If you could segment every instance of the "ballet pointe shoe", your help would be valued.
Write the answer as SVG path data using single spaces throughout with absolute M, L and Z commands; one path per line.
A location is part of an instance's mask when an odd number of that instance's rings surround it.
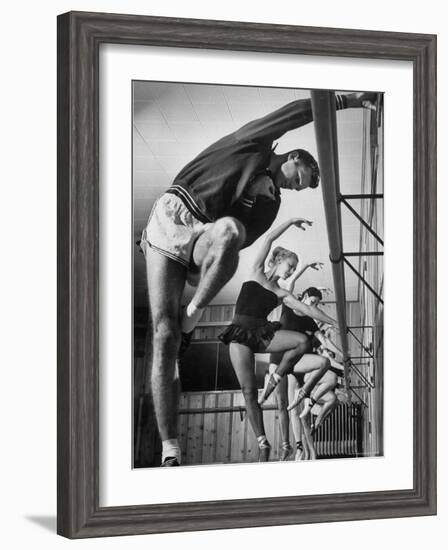
M 262 405 L 269 397 L 272 394 L 279 382 L 280 381 L 275 378 L 272 373 L 268 378 L 263 389 L 262 393 L 259 398 L 258 403 L 260 405 Z
M 281 446 L 280 461 L 287 461 L 293 453 L 293 450 L 291 445 L 287 445 L 285 444 Z
M 271 450 L 271 446 L 269 444 L 265 444 L 259 447 L 258 462 L 268 462 L 269 460 Z
M 293 401 L 287 408 L 288 411 L 290 411 L 297 407 L 307 396 L 303 389 L 302 388 L 297 391 L 297 392 Z
M 311 411 L 313 404 L 313 400 L 310 398 L 305 398 L 304 406 L 302 411 L 299 416 L 300 419 L 304 419 Z

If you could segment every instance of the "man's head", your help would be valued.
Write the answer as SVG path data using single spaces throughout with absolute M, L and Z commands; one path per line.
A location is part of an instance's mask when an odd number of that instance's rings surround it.
M 322 299 L 322 294 L 317 288 L 313 287 L 309 287 L 309 288 L 305 290 L 302 296 L 302 301 L 307 305 L 318 305 Z
M 280 187 L 299 191 L 308 188 L 317 188 L 320 178 L 320 173 L 318 165 L 316 161 L 312 155 L 303 149 L 299 149 L 287 153 L 287 159 L 280 165 L 280 170 L 283 176 Z

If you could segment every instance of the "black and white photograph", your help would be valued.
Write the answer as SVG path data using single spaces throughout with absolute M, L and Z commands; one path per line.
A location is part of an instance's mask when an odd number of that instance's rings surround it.
M 383 456 L 383 94 L 375 91 L 338 91 L 165 82 L 136 81 L 132 82 L 133 179 L 134 427 L 133 467 L 140 468 Z

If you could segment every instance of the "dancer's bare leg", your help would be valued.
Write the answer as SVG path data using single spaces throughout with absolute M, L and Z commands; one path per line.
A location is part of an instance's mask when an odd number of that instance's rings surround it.
M 288 409 L 290 410 L 297 406 L 305 397 L 309 396 L 315 386 L 328 370 L 331 366 L 328 358 L 312 354 L 305 354 L 295 366 L 294 369 L 294 373 L 299 374 L 311 373 L 311 374 L 297 394 L 295 400 L 289 405 Z
M 277 331 L 265 351 L 268 353 L 282 353 L 282 357 L 279 365 L 276 369 L 274 373 L 270 375 L 266 382 L 259 400 L 260 405 L 264 402 L 275 389 L 282 378 L 287 372 L 291 372 L 297 362 L 309 348 L 309 341 L 307 336 L 298 332 L 280 329 L 282 330 Z
M 259 450 L 259 461 L 268 461 L 271 447 L 266 438 L 262 410 L 258 403 L 258 392 L 255 374 L 254 359 L 254 354 L 248 347 L 232 341 L 229 346 L 229 353 L 232 364 L 242 391 L 246 406 L 247 415 L 258 442 Z
M 333 391 L 328 391 L 325 395 L 321 397 L 321 401 L 324 401 L 324 403 L 321 407 L 321 409 L 318 414 L 315 422 L 314 429 L 317 430 L 318 428 L 337 406 L 338 401 Z
M 239 251 L 243 245 L 246 237 L 246 232 L 242 223 L 235 218 L 224 217 L 209 225 L 196 241 L 193 251 L 193 261 L 200 271 L 200 276 L 198 285 L 194 295 L 184 311 L 181 324 L 182 332 L 189 333 L 194 329 L 202 314 L 204 309 L 234 274 L 238 266 Z
M 337 377 L 335 373 L 328 370 L 319 381 L 316 385 L 314 389 L 310 398 L 305 398 L 304 408 L 300 416 L 303 417 L 307 415 L 310 411 L 314 403 L 318 401 L 329 392 L 335 388 L 337 384 Z M 305 377 L 305 383 L 311 375 L 312 374 L 307 374 Z
M 304 460 L 306 455 L 305 448 L 303 443 L 302 426 L 300 419 L 301 406 L 300 405 L 290 411 L 290 419 L 296 443 L 296 449 L 295 460 Z M 292 403 L 299 388 L 298 379 L 293 375 L 287 375 L 288 383 L 288 402 Z
M 287 410 L 288 402 L 288 378 L 284 376 L 277 386 L 274 393 L 279 413 L 279 418 L 280 434 L 282 442 L 280 460 L 282 461 L 287 460 L 292 453 L 292 449 L 289 437 L 289 414 Z M 275 371 L 277 364 L 272 362 L 269 366 L 269 373 L 271 374 Z
M 298 332 L 281 329 L 275 333 L 274 337 L 265 351 L 269 353 L 284 352 L 281 360 L 276 370 L 276 374 L 281 377 L 288 373 L 291 373 L 295 365 L 298 361 L 309 349 L 309 340 L 307 336 Z
M 310 460 L 314 460 L 318 457 L 315 449 L 314 444 L 313 438 L 311 434 L 310 419 L 310 415 L 305 416 L 307 417 L 301 419 L 303 430 L 304 443 L 308 451 L 308 455 Z
M 327 371 L 316 386 L 313 392 L 312 391 L 312 396 L 315 401 L 319 401 L 326 393 L 332 390 L 336 387 L 337 383 L 337 375 L 333 372 Z

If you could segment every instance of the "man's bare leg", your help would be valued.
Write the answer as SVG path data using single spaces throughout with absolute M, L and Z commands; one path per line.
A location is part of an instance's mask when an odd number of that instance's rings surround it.
M 162 461 L 170 456 L 177 459 L 180 464 L 180 450 L 177 440 L 177 413 L 179 394 L 179 384 L 175 374 L 176 359 L 180 341 L 180 304 L 185 282 L 186 268 L 179 263 L 156 252 L 146 245 L 145 255 L 147 270 L 148 293 L 152 327 L 152 357 L 151 384 L 155 411 L 158 427 L 162 442 Z
M 193 252 L 193 263 L 200 268 L 200 277 L 198 286 L 192 299 L 185 309 L 181 324 L 182 332 L 189 333 L 194 329 L 202 314 L 203 310 L 235 273 L 238 264 L 239 252 L 244 243 L 246 235 L 245 229 L 241 222 L 232 217 L 226 217 L 218 220 L 209 227 L 196 241 Z

